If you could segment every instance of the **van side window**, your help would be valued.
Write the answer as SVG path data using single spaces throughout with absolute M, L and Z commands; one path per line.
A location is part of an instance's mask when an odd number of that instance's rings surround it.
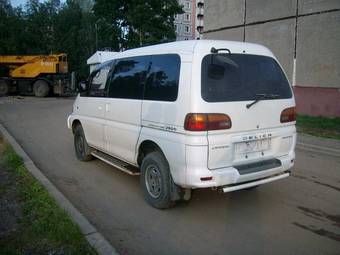
M 106 65 L 104 66 L 98 70 L 94 71 L 91 75 L 90 81 L 90 85 L 89 96 L 92 97 L 105 97 L 106 95 L 106 83 L 108 75 L 110 71 L 111 65 Z
M 145 100 L 168 101 L 176 101 L 178 93 L 178 89 L 180 69 L 180 59 L 179 55 L 173 54 L 165 54 L 163 55 L 156 55 L 152 56 L 150 70 L 147 79 L 144 97 Z
M 142 99 L 143 95 L 143 88 L 145 81 L 147 70 L 150 63 L 150 57 L 140 56 L 142 57 L 134 57 L 121 59 L 117 60 L 115 65 L 113 74 L 110 82 L 109 91 L 109 97 L 112 98 L 138 99 Z

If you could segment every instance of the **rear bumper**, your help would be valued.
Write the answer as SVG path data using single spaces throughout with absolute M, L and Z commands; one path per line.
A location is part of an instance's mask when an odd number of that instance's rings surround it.
M 267 183 L 279 180 L 290 176 L 290 172 L 286 171 L 288 172 L 283 172 L 283 173 L 272 176 L 258 180 L 248 182 L 239 184 L 222 187 L 221 190 L 225 193 L 243 189 L 249 188 Z
M 288 171 L 293 167 L 294 163 L 295 155 L 293 151 L 291 154 L 275 158 L 275 159 L 280 161 L 280 165 L 254 172 L 250 172 L 245 174 L 241 174 L 237 168 L 232 166 L 213 170 L 209 170 L 207 167 L 203 167 L 187 168 L 186 175 L 186 187 L 193 188 L 225 188 L 225 192 L 246 188 L 277 180 L 281 178 L 271 178 L 276 176 L 289 177 Z M 212 177 L 212 179 L 207 181 L 202 181 L 201 178 L 203 177 Z M 239 185 L 238 189 L 235 185 Z M 225 187 L 227 186 L 233 187 L 234 188 Z M 267 180 L 264 182 L 265 178 Z

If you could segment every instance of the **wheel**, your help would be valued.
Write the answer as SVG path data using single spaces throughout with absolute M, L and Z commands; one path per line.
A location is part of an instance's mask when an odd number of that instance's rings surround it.
M 89 161 L 93 159 L 93 157 L 91 154 L 91 149 L 86 140 L 83 129 L 81 125 L 77 125 L 75 129 L 74 136 L 74 143 L 76 155 L 79 160 L 84 162 Z
M 46 81 L 42 80 L 37 80 L 33 85 L 33 91 L 35 96 L 38 97 L 46 97 L 49 93 L 49 85 Z
M 142 162 L 141 169 L 140 183 L 143 191 L 145 200 L 152 206 L 159 209 L 166 209 L 174 206 L 175 202 L 171 198 L 171 190 L 172 180 L 171 175 L 169 170 L 169 166 L 167 161 L 162 153 L 158 151 L 154 151 L 146 155 Z
M 0 80 L 0 96 L 6 96 L 8 94 L 9 88 L 9 87 L 6 81 L 4 80 Z

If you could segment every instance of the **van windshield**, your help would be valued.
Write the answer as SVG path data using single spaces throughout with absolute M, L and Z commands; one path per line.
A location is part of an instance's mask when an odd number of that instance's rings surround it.
M 208 102 L 218 102 L 245 101 L 256 100 L 259 94 L 275 95 L 274 99 L 285 99 L 293 97 L 290 86 L 282 70 L 276 61 L 272 58 L 264 56 L 240 54 L 209 54 L 204 57 L 202 61 L 201 80 L 201 94 L 203 99 Z

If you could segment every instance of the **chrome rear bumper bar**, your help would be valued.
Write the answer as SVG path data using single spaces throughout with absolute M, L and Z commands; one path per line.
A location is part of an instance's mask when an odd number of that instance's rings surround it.
M 254 186 L 255 186 L 271 182 L 285 178 L 290 176 L 290 173 L 288 172 L 283 172 L 285 173 L 269 177 L 262 179 L 249 182 L 241 184 L 237 184 L 230 186 L 222 187 L 221 190 L 225 193 L 243 189 L 250 188 Z

